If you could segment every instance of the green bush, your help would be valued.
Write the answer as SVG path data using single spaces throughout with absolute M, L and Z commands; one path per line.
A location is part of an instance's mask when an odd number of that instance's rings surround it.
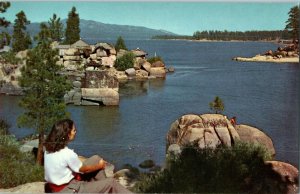
M 125 54 L 121 57 L 117 58 L 116 62 L 115 63 L 115 68 L 120 71 L 125 71 L 126 69 L 133 68 L 134 64 L 134 54 L 131 52 L 129 52 Z
M 265 165 L 264 161 L 271 158 L 269 154 L 261 147 L 256 146 L 244 143 L 239 143 L 232 147 L 228 147 L 222 146 L 215 149 L 205 148 L 207 149 L 200 149 L 195 146 L 189 146 L 183 149 L 179 157 L 170 157 L 167 162 L 167 168 L 162 171 L 152 174 L 144 175 L 134 188 L 136 192 L 149 193 L 236 193 L 284 193 L 286 188 L 282 185 L 278 186 L 280 181 L 280 176 L 272 171 L 270 166 Z
M 148 58 L 147 61 L 151 64 L 155 63 L 157 61 L 162 61 L 160 62 L 164 63 L 163 59 L 159 56 L 155 56 L 155 57 Z
M 4 53 L 0 55 L 0 61 L 2 61 L 2 62 L 11 64 L 15 65 L 19 64 L 22 60 L 16 57 L 16 53 L 12 51 L 10 51 L 5 53 Z
M 30 182 L 43 181 L 44 179 L 44 171 L 43 167 L 35 164 L 35 160 L 33 154 L 29 153 L 23 153 L 19 151 L 20 145 L 14 136 L 7 133 L 7 129 L 8 125 L 4 120 L 0 119 L 0 159 L 1 157 L 0 164 L 0 188 L 7 188 L 14 187 L 18 185 L 23 184 Z

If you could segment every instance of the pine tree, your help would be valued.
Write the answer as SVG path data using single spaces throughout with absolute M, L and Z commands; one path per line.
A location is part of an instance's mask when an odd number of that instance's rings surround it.
M 289 12 L 289 17 L 287 21 L 286 20 L 286 25 L 285 29 L 289 31 L 293 40 L 299 39 L 299 16 L 300 8 L 297 6 L 295 6 L 291 8 Z
M 53 16 L 48 22 L 49 27 L 52 40 L 55 41 L 61 41 L 63 37 L 63 25 L 60 20 L 60 18 L 55 15 L 57 14 L 53 14 Z
M 218 113 L 222 113 L 220 112 L 224 111 L 224 104 L 222 100 L 222 99 L 217 96 L 216 96 L 214 100 L 215 101 L 210 102 L 209 105 L 211 110 L 215 111 L 216 115 Z
M 0 49 L 4 47 L 5 45 L 9 45 L 10 43 L 10 36 L 7 32 L 3 31 L 0 34 Z M 0 13 L 5 13 L 8 7 L 9 8 L 10 6 L 10 2 L 0 2 Z M 5 17 L 0 17 L 0 27 L 2 27 L 7 28 L 10 24 L 11 23 L 4 18 Z
M 76 13 L 76 8 L 74 7 L 71 8 L 73 9 L 69 12 L 67 21 L 67 25 L 65 33 L 65 43 L 68 44 L 72 44 L 74 43 L 80 39 L 80 29 L 79 25 L 80 21 L 79 20 L 79 14 Z
M 13 46 L 13 51 L 16 52 L 28 49 L 31 44 L 31 39 L 29 33 L 26 32 L 26 25 L 30 24 L 30 22 L 31 21 L 27 20 L 25 13 L 22 11 L 17 14 L 16 13 L 17 19 L 16 18 L 15 21 L 13 33 L 13 41 L 12 48 Z
M 25 111 L 18 119 L 18 125 L 29 127 L 35 129 L 39 135 L 39 144 L 37 158 L 37 163 L 42 164 L 44 136 L 46 131 L 50 129 L 50 128 L 57 120 L 68 117 L 63 97 L 66 91 L 70 90 L 70 84 L 67 82 L 66 77 L 58 74 L 62 67 L 56 64 L 58 59 L 56 50 L 51 49 L 50 44 L 49 30 L 46 24 L 41 24 L 41 30 L 36 39 L 38 43 L 36 47 L 28 52 L 28 57 L 25 65 L 21 70 L 21 76 L 19 79 L 20 84 L 24 89 L 24 95 L 20 101 L 20 105 Z
M 119 36 L 115 45 L 116 52 L 117 51 L 119 51 L 121 49 L 128 50 L 122 37 L 123 36 Z

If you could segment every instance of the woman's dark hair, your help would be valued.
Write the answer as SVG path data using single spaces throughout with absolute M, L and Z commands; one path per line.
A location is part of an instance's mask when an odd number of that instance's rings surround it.
M 59 121 L 53 125 L 52 129 L 46 140 L 44 145 L 47 151 L 51 153 L 58 151 L 62 149 L 68 144 L 69 140 L 69 134 L 71 131 L 73 127 L 74 123 L 72 120 L 68 119 L 64 119 L 64 120 Z

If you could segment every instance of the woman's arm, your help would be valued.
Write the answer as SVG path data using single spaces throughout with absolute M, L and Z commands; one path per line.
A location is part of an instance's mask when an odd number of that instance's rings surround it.
M 98 164 L 94 165 L 83 165 L 79 170 L 80 172 L 85 173 L 89 173 L 97 170 L 104 169 L 106 164 L 106 162 L 102 159 L 101 159 Z

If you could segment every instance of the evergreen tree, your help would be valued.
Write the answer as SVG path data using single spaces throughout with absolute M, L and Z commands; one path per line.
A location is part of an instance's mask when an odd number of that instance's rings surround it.
M 31 44 L 31 39 L 29 33 L 26 32 L 26 25 L 30 24 L 30 22 L 31 21 L 27 20 L 25 13 L 22 11 L 17 14 L 16 13 L 17 19 L 16 18 L 15 21 L 13 32 L 13 45 L 12 43 L 13 51 L 15 51 L 16 52 L 28 49 Z
M 209 105 L 211 110 L 215 111 L 216 115 L 218 113 L 222 113 L 220 112 L 224 111 L 224 105 L 222 99 L 217 96 L 216 96 L 214 100 L 215 101 L 210 102 Z
M 63 25 L 60 20 L 61 19 L 57 17 L 56 14 L 53 14 L 53 16 L 48 22 L 49 27 L 51 36 L 49 37 L 51 37 L 53 41 L 61 41 L 63 37 Z
M 299 39 L 299 16 L 300 8 L 297 6 L 295 6 L 291 8 L 288 14 L 289 14 L 289 17 L 287 21 L 286 20 L 286 25 L 285 29 L 289 31 L 293 40 Z
M 79 14 L 76 13 L 76 8 L 74 7 L 71 8 L 73 9 L 69 12 L 67 21 L 67 25 L 65 33 L 65 43 L 68 44 L 72 44 L 74 43 L 80 39 L 80 29 L 79 25 L 80 21 L 79 20 Z
M 119 36 L 115 45 L 116 52 L 117 51 L 119 51 L 121 49 L 128 50 L 122 37 L 123 36 Z
M 10 43 L 10 36 L 7 32 L 3 31 L 0 34 L 0 49 L 4 47 L 5 45 L 9 45 Z M 5 13 L 8 7 L 9 8 L 10 6 L 10 2 L 0 2 L 0 13 Z M 11 23 L 4 18 L 5 17 L 0 17 L 0 27 L 4 27 L 5 28 L 9 26 L 10 24 Z
M 22 75 L 19 79 L 20 84 L 24 89 L 24 95 L 20 101 L 20 105 L 25 111 L 18 119 L 18 125 L 23 126 L 30 127 L 35 129 L 39 135 L 39 144 L 37 158 L 37 163 L 42 164 L 44 136 L 46 131 L 58 120 L 67 117 L 68 115 L 66 111 L 63 97 L 66 91 L 70 89 L 70 84 L 67 83 L 66 77 L 58 74 L 62 67 L 56 64 L 58 60 L 57 54 L 57 50 L 51 49 L 50 45 L 49 30 L 46 24 L 41 24 L 41 30 L 36 39 L 38 43 L 36 47 L 28 52 L 28 57 L 25 65 L 21 70 Z

